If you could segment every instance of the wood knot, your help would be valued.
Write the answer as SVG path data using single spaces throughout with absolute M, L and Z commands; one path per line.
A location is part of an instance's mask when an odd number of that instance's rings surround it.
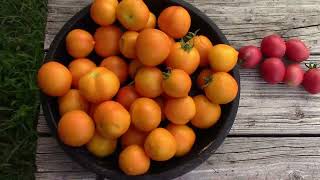
M 299 171 L 293 171 L 290 173 L 289 173 L 288 177 L 289 175 L 289 180 L 304 180 L 304 179 Z
M 303 111 L 298 107 L 297 106 L 295 112 L 295 116 L 297 119 L 301 119 L 305 117 L 305 115 Z
M 252 17 L 247 17 L 243 19 L 245 20 L 243 21 L 250 22 L 252 21 Z

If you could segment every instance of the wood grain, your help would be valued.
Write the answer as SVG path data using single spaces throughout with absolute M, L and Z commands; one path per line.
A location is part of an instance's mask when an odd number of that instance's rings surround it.
M 319 39 L 320 31 L 320 20 L 319 16 L 320 12 L 319 5 L 320 7 L 320 1 L 314 0 L 307 1 L 293 0 L 289 1 L 285 0 L 277 0 L 273 1 L 267 0 L 252 1 L 248 0 L 232 1 L 233 0 L 221 1 L 202 0 L 198 1 L 192 1 L 192 3 L 212 19 L 219 26 L 231 43 L 236 47 L 240 47 L 246 44 L 253 44 L 258 45 L 263 37 L 272 33 L 276 33 L 285 38 L 298 37 L 307 42 L 313 53 L 320 53 L 320 43 Z
M 35 178 L 38 180 L 96 180 L 96 175 L 92 173 L 86 172 L 88 171 L 74 172 L 69 172 L 63 171 L 65 172 L 47 172 L 35 173 Z
M 320 143 L 320 137 L 284 137 L 280 138 L 260 137 L 229 137 L 219 149 L 216 153 L 211 156 L 207 161 L 194 170 L 178 178 L 182 180 L 189 179 L 262 179 L 320 179 L 320 174 L 319 170 L 320 166 L 320 153 L 319 149 Z M 38 139 L 38 146 L 36 158 L 37 168 L 36 177 L 40 178 L 61 179 L 65 176 L 73 179 L 88 178 L 92 178 L 93 174 L 86 171 L 70 159 L 58 146 L 55 139 L 48 137 L 43 137 Z
M 241 0 L 237 1 L 229 0 L 224 1 L 198 0 L 189 0 L 189 2 L 197 7 L 211 18 L 221 28 L 233 45 L 237 47 L 247 44 L 259 44 L 260 38 L 268 33 L 275 32 L 287 37 L 293 37 L 298 36 L 308 43 L 314 54 L 320 54 L 320 26 L 320 18 L 316 18 L 320 13 L 320 1 L 315 0 L 297 1 L 299 0 L 291 1 L 282 0 L 272 1 L 265 0 L 259 1 Z M 240 70 L 241 80 L 241 99 L 237 118 L 231 133 L 234 134 L 316 134 L 320 132 L 320 96 L 312 96 L 308 94 L 301 88 L 289 88 L 285 85 L 268 85 L 261 79 L 258 70 Z M 48 48 L 51 41 L 54 36 L 67 20 L 83 7 L 89 4 L 91 0 L 50 0 L 48 6 L 48 15 L 46 33 L 45 48 Z M 40 133 L 47 133 L 49 132 L 44 120 L 43 115 L 39 117 L 38 129 Z M 320 55 L 314 55 L 310 57 L 310 61 L 320 62 Z
M 277 85 L 268 85 L 261 79 L 258 71 L 241 69 L 241 99 L 237 117 L 231 132 L 232 137 L 228 137 L 222 146 L 204 163 L 195 170 L 177 179 L 181 180 L 230 179 L 258 179 L 288 179 L 292 180 L 303 179 L 320 179 L 320 137 L 237 137 L 243 135 L 250 136 L 254 135 L 263 136 L 291 136 L 313 134 L 317 136 L 320 132 L 320 95 L 313 96 L 308 94 L 301 88 L 290 88 L 283 84 Z M 237 48 L 247 44 L 259 45 L 261 38 L 268 34 L 275 33 L 279 34 L 286 38 L 298 37 L 305 41 L 310 48 L 313 55 L 310 57 L 310 61 L 320 62 L 320 0 L 314 0 L 272 0 L 235 0 L 216 1 L 212 0 L 185 0 L 198 8 L 216 23 L 229 40 L 231 44 Z M 88 172 L 70 159 L 61 149 L 53 137 L 39 137 L 36 158 L 37 170 L 35 174 L 36 179 L 52 179 L 56 180 L 73 179 L 95 179 L 95 174 Z M 48 13 L 44 49 L 48 49 L 54 37 L 67 20 L 85 6 L 89 4 L 92 0 L 48 0 Z M 38 127 L 39 135 L 51 135 L 41 110 L 39 118 Z
M 277 33 L 281 35 L 285 38 L 298 37 L 305 41 L 311 49 L 312 53 L 320 54 L 320 17 L 320 1 L 316 0 L 303 0 L 305 1 L 295 0 L 288 1 L 286 0 L 273 0 L 275 1 L 263 0 L 256 1 L 250 0 L 226 0 L 222 1 L 202 0 L 185 0 L 202 11 L 216 23 L 229 40 L 231 44 L 237 48 L 249 44 L 259 45 L 261 38 L 268 34 Z M 83 7 L 89 4 L 92 0 L 50 0 L 48 4 L 48 17 L 47 22 L 45 43 L 44 48 L 48 48 L 55 35 L 69 18 L 70 18 Z

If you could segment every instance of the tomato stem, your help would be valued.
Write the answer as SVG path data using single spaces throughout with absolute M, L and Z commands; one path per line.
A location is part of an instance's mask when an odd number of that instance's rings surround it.
M 184 41 L 187 42 L 197 35 L 197 33 L 201 30 L 199 29 L 198 29 L 194 32 L 188 32 L 186 36 L 183 37 Z
M 135 82 L 133 79 L 129 84 L 128 82 L 128 86 L 130 86 L 134 84 Z
M 193 47 L 193 42 L 191 45 L 190 41 L 186 42 L 185 42 L 183 38 L 180 40 L 180 43 L 181 47 L 184 51 L 189 52 L 191 51 Z
M 188 52 L 190 52 L 194 46 L 193 39 L 196 36 L 200 29 L 198 29 L 194 32 L 188 32 L 187 35 L 180 39 L 181 48 L 185 51 Z
M 305 66 L 310 69 L 317 68 L 319 67 L 319 64 L 312 62 L 308 63 L 305 63 Z
M 205 83 L 202 87 L 202 89 L 208 86 L 209 84 L 213 79 L 212 75 L 208 75 L 208 76 L 203 78 L 205 82 Z
M 95 78 L 100 74 L 98 72 L 94 71 L 92 72 L 88 75 L 94 78 Z
M 169 79 L 169 78 L 171 74 L 171 69 L 169 68 L 168 67 L 166 72 L 162 72 L 163 78 L 165 80 Z

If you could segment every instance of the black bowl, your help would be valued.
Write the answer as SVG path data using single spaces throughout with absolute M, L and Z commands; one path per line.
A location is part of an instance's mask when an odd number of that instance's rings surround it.
M 240 97 L 239 92 L 236 98 L 232 103 L 222 106 L 222 114 L 220 119 L 217 124 L 210 128 L 205 130 L 194 129 L 196 133 L 197 139 L 190 153 L 183 157 L 179 158 L 174 158 L 165 162 L 155 162 L 153 161 L 149 171 L 145 175 L 130 177 L 133 179 L 170 179 L 181 175 L 190 171 L 202 163 L 213 154 L 222 143 L 232 127 L 237 111 Z M 191 32 L 200 29 L 199 33 L 207 36 L 215 44 L 223 43 L 228 44 L 227 40 L 216 25 L 203 13 L 191 5 L 181 0 L 144 0 L 151 11 L 158 16 L 162 9 L 171 5 L 179 5 L 188 10 L 192 18 Z M 60 145 L 68 155 L 81 165 L 99 175 L 114 179 L 126 179 L 130 176 L 125 175 L 118 167 L 117 162 L 117 157 L 119 154 L 119 147 L 115 154 L 109 157 L 102 159 L 97 158 L 92 155 L 84 148 L 74 148 L 65 145 L 57 138 Z M 67 22 L 54 39 L 47 54 L 45 62 L 55 60 L 67 66 L 72 59 L 66 51 L 65 42 L 65 38 L 67 33 L 76 28 L 84 29 L 93 34 L 98 26 L 93 21 L 90 17 L 89 12 L 90 6 L 83 9 Z M 60 118 L 56 97 L 49 97 L 41 92 L 41 99 L 45 117 L 48 124 L 53 134 L 57 137 L 57 123 Z M 240 80 L 237 66 L 230 73 L 236 80 L 240 87 Z M 99 64 L 102 58 L 93 53 L 88 57 Z M 201 94 L 201 90 L 193 87 L 190 95 Z M 194 79 L 198 71 L 193 76 Z

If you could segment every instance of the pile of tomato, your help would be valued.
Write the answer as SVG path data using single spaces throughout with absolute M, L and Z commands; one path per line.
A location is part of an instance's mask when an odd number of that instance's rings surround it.
M 190 32 L 191 18 L 187 10 L 179 6 L 171 6 L 164 9 L 157 18 L 142 0 L 95 0 L 91 6 L 90 13 L 92 20 L 100 26 L 93 35 L 83 29 L 75 29 L 69 32 L 66 37 L 66 49 L 69 55 L 74 58 L 67 67 L 56 61 L 50 61 L 42 65 L 38 72 L 38 86 L 46 95 L 58 97 L 59 110 L 61 117 L 58 123 L 58 134 L 60 139 L 64 144 L 74 147 L 85 146 L 94 155 L 101 158 L 111 155 L 115 151 L 118 141 L 121 145 L 121 152 L 118 158 L 118 165 L 123 172 L 128 175 L 140 175 L 146 173 L 149 169 L 151 161 L 166 161 L 174 157 L 181 157 L 188 153 L 197 139 L 194 130 L 190 127 L 202 129 L 210 128 L 219 120 L 221 113 L 220 105 L 230 103 L 236 98 L 238 91 L 238 85 L 236 81 L 228 72 L 232 70 L 236 64 L 238 56 L 238 52 L 230 46 L 223 44 L 214 45 L 206 36 Z M 94 52 L 104 59 L 98 65 L 87 57 Z M 193 97 L 189 96 L 192 86 L 198 86 L 202 93 Z M 192 81 L 190 76 L 197 70 L 201 71 L 196 80 Z

